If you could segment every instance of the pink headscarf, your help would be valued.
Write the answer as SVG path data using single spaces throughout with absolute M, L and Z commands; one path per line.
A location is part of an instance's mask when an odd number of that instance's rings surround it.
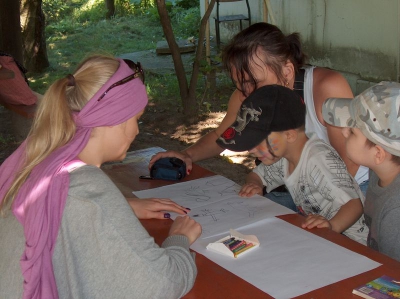
M 67 197 L 69 186 L 69 176 L 68 169 L 72 161 L 76 160 L 78 155 L 85 147 L 89 139 L 92 128 L 104 126 L 113 126 L 123 123 L 144 109 L 148 101 L 145 87 L 139 78 L 130 81 L 122 85 L 112 88 L 105 97 L 98 101 L 99 97 L 114 83 L 134 73 L 123 60 L 119 59 L 120 65 L 115 73 L 89 101 L 75 117 L 77 129 L 75 134 L 71 141 L 52 153 L 33 169 L 28 178 L 19 190 L 12 206 L 12 211 L 23 227 L 26 241 L 24 252 L 21 259 L 21 267 L 24 280 L 24 291 L 23 298 L 58 298 L 58 294 L 52 264 L 52 257 Z M 0 200 L 4 197 L 10 186 L 25 155 L 26 141 L 0 166 Z

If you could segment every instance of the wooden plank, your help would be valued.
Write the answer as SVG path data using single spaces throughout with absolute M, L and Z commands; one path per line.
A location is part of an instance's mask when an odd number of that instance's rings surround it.
M 180 52 L 181 53 L 183 53 L 194 52 L 196 48 L 196 44 L 188 40 L 179 40 L 175 42 L 177 42 Z M 171 54 L 171 51 L 168 45 L 167 41 L 159 41 L 158 43 L 157 41 L 156 52 L 158 54 Z

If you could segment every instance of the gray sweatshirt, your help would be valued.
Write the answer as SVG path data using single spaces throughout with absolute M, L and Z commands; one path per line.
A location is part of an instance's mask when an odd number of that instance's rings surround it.
M 135 215 L 124 197 L 108 177 L 98 167 L 84 166 L 70 173 L 70 187 L 52 260 L 55 277 L 60 298 L 180 298 L 192 288 L 197 272 L 196 265 L 190 252 L 187 238 L 183 236 L 172 236 L 167 238 L 160 248 L 148 234 Z M 0 251 L 0 273 L 10 273 L 0 285 L 0 294 L 10 294 L 5 298 L 19 298 L 22 292 L 22 282 L 20 270 L 16 272 L 17 267 L 12 267 L 14 274 L 2 268 L 18 262 L 23 250 L 23 235 L 19 224 L 13 217 L 3 218 L 14 225 L 16 234 L 6 234 L 15 241 L 9 243 L 14 249 L 9 248 L 9 257 L 5 257 Z M 17 255 L 15 251 L 16 242 L 20 248 Z M 7 263 L 1 263 L 2 259 L 8 259 Z M 17 295 L 16 290 L 20 291 Z
M 372 248 L 397 260 L 400 261 L 400 197 L 399 193 L 400 187 L 400 175 L 397 176 L 390 185 L 383 187 L 379 187 L 379 177 L 370 169 L 370 179 L 364 208 L 365 220 L 369 228 L 369 232 L 367 245 Z

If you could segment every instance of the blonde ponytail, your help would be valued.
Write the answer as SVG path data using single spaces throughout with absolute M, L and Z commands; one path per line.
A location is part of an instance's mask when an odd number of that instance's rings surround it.
M 21 187 L 28 177 L 34 167 L 40 163 L 53 152 L 57 149 L 68 143 L 73 137 L 76 131 L 76 127 L 73 118 L 73 112 L 79 112 L 93 96 L 107 81 L 116 71 L 119 65 L 119 61 L 111 56 L 96 55 L 85 59 L 78 67 L 76 71 L 73 75 L 75 83 L 72 87 L 70 83 L 70 78 L 66 77 L 58 80 L 51 85 L 45 94 L 39 106 L 29 134 L 28 133 L 26 148 L 26 154 L 19 171 L 13 181 L 9 190 L 0 204 L 0 210 L 4 212 L 5 210 L 10 208 L 15 197 Z

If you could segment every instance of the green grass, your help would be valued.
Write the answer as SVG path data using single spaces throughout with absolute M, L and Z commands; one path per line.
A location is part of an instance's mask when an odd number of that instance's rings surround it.
M 136 16 L 116 17 L 110 20 L 103 20 L 96 22 L 84 21 L 82 24 L 75 20 L 61 20 L 60 22 L 49 25 L 46 30 L 47 42 L 47 49 L 50 66 L 43 74 L 32 74 L 29 78 L 31 82 L 31 87 L 39 92 L 43 93 L 53 81 L 72 72 L 76 66 L 83 58 L 92 53 L 107 53 L 117 56 L 121 54 L 145 50 L 154 49 L 157 41 L 162 39 L 162 29 L 160 25 L 154 22 L 150 22 L 146 16 L 140 15 Z
M 13 137 L 10 133 L 10 135 L 0 135 L 0 147 L 2 146 L 6 146 L 12 142 L 14 142 L 14 135 Z
M 106 13 L 104 0 L 43 0 L 43 6 L 47 23 L 45 31 L 48 57 L 50 65 L 43 73 L 35 74 L 28 74 L 31 88 L 40 93 L 44 93 L 50 84 L 72 72 L 81 60 L 92 53 L 106 53 L 116 56 L 127 53 L 131 53 L 146 50 L 155 50 L 157 42 L 164 39 L 163 32 L 159 19 L 158 13 L 153 0 L 142 1 L 116 0 L 116 16 L 109 20 L 105 18 Z M 200 22 L 199 4 L 197 7 L 185 8 L 175 6 L 171 8 L 170 15 L 176 39 L 187 38 L 191 36 L 196 37 Z M 145 78 L 149 95 L 156 101 L 169 100 L 173 106 L 181 105 L 178 83 L 175 75 L 163 76 L 150 75 Z M 203 97 L 205 85 L 205 81 L 200 75 L 197 87 L 199 102 L 204 101 Z M 216 82 L 224 87 L 232 85 L 224 73 Z M 227 99 L 226 95 L 221 96 L 216 93 L 215 97 L 223 97 Z

